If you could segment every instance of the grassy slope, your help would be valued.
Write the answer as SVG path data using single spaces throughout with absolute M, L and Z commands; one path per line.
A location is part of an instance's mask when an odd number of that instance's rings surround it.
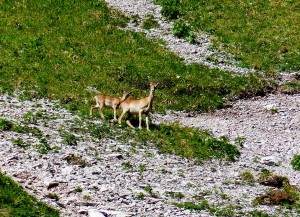
M 118 29 L 118 26 L 124 26 L 128 20 L 116 11 L 109 12 L 105 4 L 98 1 L 77 1 L 73 3 L 66 1 L 34 1 L 20 2 L 10 1 L 4 3 L 1 15 L 1 32 L 5 33 L 0 36 L 0 71 L 1 75 L 0 82 L 2 92 L 18 88 L 38 91 L 33 97 L 46 97 L 58 99 L 68 103 L 70 108 L 86 113 L 91 99 L 91 94 L 85 90 L 87 86 L 92 86 L 105 93 L 120 95 L 123 90 L 132 90 L 134 98 L 148 94 L 149 81 L 154 80 L 161 82 L 157 95 L 155 107 L 158 112 L 167 109 L 184 110 L 208 110 L 223 107 L 223 98 L 241 95 L 255 94 L 265 88 L 265 82 L 252 75 L 234 76 L 229 72 L 209 69 L 200 65 L 185 65 L 180 59 L 159 46 L 159 42 L 147 40 L 143 34 L 123 31 Z
M 300 19 L 300 3 L 296 0 L 283 1 L 279 0 L 272 0 L 268 1 L 256 0 L 234 1 L 226 0 L 222 1 L 212 0 L 206 0 L 202 1 L 194 0 L 156 0 L 165 5 L 174 5 L 179 11 L 180 17 L 190 23 L 195 30 L 201 30 L 210 33 L 213 37 L 219 49 L 227 51 L 233 54 L 239 59 L 243 60 L 243 63 L 262 70 L 291 70 L 296 71 L 300 69 L 300 40 L 299 36 L 300 32 L 300 26 L 297 24 Z M 171 11 L 176 9 L 169 8 Z
M 27 194 L 21 187 L 14 183 L 11 179 L 6 177 L 0 172 L 0 216 L 5 217 L 17 217 L 15 216 L 22 217 L 58 217 L 59 215 L 58 211 L 48 207 L 44 204 L 38 201 L 33 197 Z

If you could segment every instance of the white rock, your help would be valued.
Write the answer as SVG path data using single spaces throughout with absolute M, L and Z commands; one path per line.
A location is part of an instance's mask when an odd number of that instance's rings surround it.
M 271 166 L 279 166 L 281 163 L 282 162 L 281 158 L 274 156 L 269 156 L 261 158 L 261 161 L 259 161 L 263 164 L 265 164 Z
M 106 217 L 106 215 L 105 215 L 101 212 L 95 209 L 91 209 L 89 210 L 88 211 L 88 216 L 91 217 Z
M 269 104 L 263 107 L 267 110 L 271 110 L 276 109 L 277 105 L 275 104 Z
M 66 166 L 66 167 L 62 169 L 62 173 L 63 175 L 67 175 L 71 174 L 73 170 L 73 166 Z

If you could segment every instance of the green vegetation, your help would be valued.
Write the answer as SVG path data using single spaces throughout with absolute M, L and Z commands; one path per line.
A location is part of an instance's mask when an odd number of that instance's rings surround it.
M 280 70 L 287 71 L 292 70 L 297 72 L 300 68 L 300 64 L 299 60 L 300 56 L 300 40 L 299 36 L 300 32 L 300 27 L 298 23 L 300 16 L 299 10 L 300 4 L 298 0 L 280 1 L 273 0 L 269 1 L 252 0 L 240 1 L 233 1 L 227 0 L 221 1 L 213 0 L 209 1 L 187 0 L 156 0 L 157 3 L 162 5 L 162 15 L 169 19 L 183 19 L 191 25 L 194 31 L 203 31 L 211 35 L 214 43 L 218 50 L 228 52 L 234 55 L 238 60 L 242 60 L 244 66 L 250 66 L 260 70 Z
M 73 134 L 68 132 L 64 132 L 66 131 L 62 132 L 61 131 L 61 136 L 63 139 L 63 143 L 70 146 L 76 146 L 79 139 Z
M 123 163 L 122 164 L 122 165 L 124 169 L 124 170 L 128 171 L 132 170 L 133 166 L 130 162 L 125 162 Z
M 166 195 L 170 196 L 172 198 L 176 199 L 180 199 L 184 198 L 184 194 L 180 192 L 166 192 Z
M 156 198 L 159 196 L 154 192 L 153 193 L 153 188 L 149 185 L 148 185 L 144 187 L 144 189 L 149 195 L 150 196 Z
M 145 196 L 142 192 L 139 192 L 136 197 L 138 200 L 144 200 Z
M 79 156 L 74 155 L 70 155 L 64 158 L 64 160 L 65 160 L 71 165 L 79 165 L 81 167 L 85 167 L 87 165 L 87 161 L 81 157 Z
M 156 93 L 153 106 L 156 111 L 163 112 L 167 109 L 191 111 L 207 111 L 224 107 L 227 100 L 266 94 L 274 89 L 274 83 L 265 77 L 261 77 L 257 74 L 237 75 L 231 72 L 212 69 L 196 64 L 187 65 L 180 58 L 163 48 L 160 41 L 146 39 L 144 34 L 121 30 L 130 20 L 118 11 L 109 9 L 103 1 L 96 0 L 86 1 L 31 0 L 27 1 L 2 1 L 0 14 L 1 18 L 0 31 L 5 34 L 0 34 L 0 93 L 11 93 L 17 89 L 23 91 L 21 98 L 26 99 L 42 98 L 58 99 L 66 108 L 83 116 L 87 116 L 93 93 L 88 92 L 87 88 L 92 87 L 104 93 L 120 96 L 123 90 L 131 90 L 133 98 L 148 95 L 150 81 L 159 81 L 160 85 Z M 168 125 L 151 126 L 151 132 L 119 129 L 105 123 L 101 125 L 90 124 L 88 129 L 92 136 L 100 140 L 108 137 L 125 141 L 129 141 L 135 145 L 155 145 L 163 153 L 177 154 L 184 157 L 193 158 L 202 161 L 214 158 L 232 160 L 240 156 L 239 150 L 224 137 L 216 139 L 208 132 L 179 126 L 178 124 Z M 181 1 L 173 0 L 172 6 L 164 12 L 171 19 L 182 17 L 181 23 L 177 23 L 173 30 L 175 34 L 193 42 L 194 38 L 192 31 L 196 25 L 185 14 L 183 8 L 176 6 Z M 46 154 L 52 150 L 46 139 L 38 128 L 19 125 L 13 123 L 5 119 L 0 119 L 0 130 L 11 130 L 21 133 L 30 133 L 38 138 L 40 143 L 36 147 L 41 154 Z M 36 124 L 39 119 L 44 117 L 42 113 L 27 113 L 24 117 L 24 124 Z M 85 167 L 88 163 L 79 156 L 72 155 L 65 158 L 68 163 Z M 290 61 L 294 61 L 293 50 L 296 46 L 282 48 L 284 58 L 291 56 Z M 63 136 L 66 144 L 76 145 L 78 139 L 71 133 Z M 257 68 L 268 68 L 268 59 L 257 55 L 263 62 L 253 61 Z M 157 26 L 152 16 L 141 25 L 147 29 Z M 238 52 L 231 51 L 229 45 L 223 49 L 228 50 L 245 61 L 254 64 Z M 184 207 L 204 208 L 208 205 L 204 202 L 199 205 L 184 204 Z M 10 208 L 2 207 L 4 203 L 0 203 L 1 214 L 3 209 L 10 215 Z M 155 196 L 151 187 L 145 189 L 151 196 Z M 22 140 L 15 140 L 16 145 L 23 145 Z M 24 207 L 22 212 L 36 212 Z M 132 165 L 128 162 L 123 167 L 131 169 Z M 139 22 L 138 16 L 132 18 L 135 22 Z M 292 68 L 289 63 L 284 65 L 287 69 Z M 143 172 L 146 168 L 141 166 L 138 171 Z M 278 67 L 282 65 L 282 60 L 274 66 Z M 216 40 L 223 38 L 216 33 Z M 19 201 L 10 203 L 20 206 Z M 252 54 L 247 49 L 244 55 Z M 48 195 L 55 200 L 55 195 Z M 30 213 L 23 216 L 34 216 Z M 298 68 L 297 63 L 292 66 Z M 44 216 L 40 212 L 37 216 Z M 7 185 L 5 189 L 11 190 Z
M 256 180 L 253 174 L 249 171 L 244 171 L 240 173 L 240 177 L 242 181 L 243 181 L 250 184 L 250 183 L 254 183 Z
M 192 202 L 176 203 L 174 203 L 172 204 L 180 208 L 192 210 L 199 210 L 197 211 L 203 210 L 208 208 L 209 206 L 208 202 L 205 200 L 200 203 L 201 204 L 196 204 Z
M 25 148 L 29 146 L 30 146 L 30 144 L 26 144 L 23 140 L 22 138 L 19 138 L 12 140 L 12 143 L 17 146 L 20 147 Z
M 228 217 L 235 216 L 235 207 L 231 204 L 230 204 L 225 207 L 220 208 L 218 205 L 211 206 L 209 209 L 209 212 L 215 216 Z
M 185 39 L 187 41 L 191 43 L 196 43 L 196 37 L 191 31 L 191 26 L 185 23 L 181 20 L 176 20 L 173 27 L 173 33 L 176 37 Z
M 251 211 L 248 213 L 248 215 L 250 217 L 269 217 L 269 215 L 268 214 L 261 211 L 255 210 Z
M 291 164 L 294 170 L 300 171 L 300 155 L 294 155 L 291 161 Z
M 1 118 L 0 121 L 0 130 L 5 131 L 9 130 L 13 127 L 13 123 L 10 121 L 4 118 Z
M 126 25 L 129 20 L 117 11 L 108 9 L 105 3 L 101 1 L 78 1 L 74 2 L 58 1 L 45 1 L 39 0 L 22 2 L 10 1 L 5 1 L 2 6 L 0 29 L 2 33 L 0 37 L 0 74 L 0 92 L 11 92 L 17 88 L 23 90 L 24 97 L 29 98 L 45 97 L 52 99 L 57 99 L 69 109 L 87 115 L 93 93 L 88 92 L 87 87 L 93 87 L 104 93 L 120 96 L 123 90 L 131 90 L 133 98 L 148 95 L 150 81 L 159 81 L 160 85 L 157 91 L 154 106 L 155 110 L 164 113 L 165 109 L 206 111 L 224 106 L 224 99 L 253 96 L 259 94 L 264 94 L 273 89 L 273 84 L 255 74 L 237 76 L 230 72 L 224 72 L 195 64 L 187 65 L 178 57 L 168 51 L 160 45 L 160 41 L 148 40 L 143 34 L 120 30 L 118 27 Z
M 46 154 L 53 149 L 51 147 L 48 143 L 46 138 L 44 137 L 40 137 L 39 139 L 39 143 L 40 144 L 36 145 L 37 151 L 41 154 Z
M 0 215 L 4 217 L 16 216 L 20 216 L 41 217 L 41 216 L 48 217 L 59 217 L 59 212 L 52 208 L 48 207 L 44 204 L 38 201 L 33 197 L 29 195 L 19 186 L 12 181 L 12 179 L 6 177 L 0 172 Z
M 143 26 L 141 27 L 148 30 L 152 28 L 156 28 L 160 26 L 159 25 L 158 22 L 154 20 L 154 16 L 152 14 L 148 14 L 150 15 L 147 15 L 145 20 L 143 21 L 141 25 Z
M 140 164 L 138 168 L 139 174 L 142 174 L 145 170 L 146 172 L 146 165 L 144 164 Z
M 124 140 L 135 138 L 133 143 L 137 145 L 146 146 L 153 144 L 158 148 L 160 152 L 174 154 L 179 155 L 183 157 L 190 158 L 194 158 L 200 161 L 207 160 L 212 158 L 223 159 L 232 161 L 239 157 L 240 153 L 237 148 L 237 147 L 229 143 L 228 139 L 226 137 L 222 137 L 218 139 L 212 137 L 212 134 L 206 131 L 200 131 L 196 129 L 185 127 L 181 127 L 176 123 L 169 125 L 162 124 L 153 126 L 150 132 L 140 131 L 134 131 L 128 130 L 127 133 L 120 136 L 119 139 Z

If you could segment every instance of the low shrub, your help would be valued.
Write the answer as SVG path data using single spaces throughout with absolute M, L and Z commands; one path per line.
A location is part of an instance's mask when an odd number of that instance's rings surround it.
M 294 170 L 300 171 L 300 155 L 294 155 L 291 161 L 291 164 Z
M 180 4 L 180 0 L 158 0 L 155 2 L 162 5 L 161 13 L 163 17 L 164 16 L 167 20 L 173 20 L 179 18 L 180 14 L 180 11 L 178 7 Z
M 13 126 L 13 123 L 10 121 L 4 118 L 1 118 L 0 121 L 0 130 L 6 131 L 10 130 Z
M 178 20 L 174 22 L 173 28 L 173 32 L 174 36 L 179 37 L 177 38 L 182 38 L 191 43 L 196 43 L 196 38 L 194 34 L 193 35 L 192 30 L 190 26 L 181 20 Z

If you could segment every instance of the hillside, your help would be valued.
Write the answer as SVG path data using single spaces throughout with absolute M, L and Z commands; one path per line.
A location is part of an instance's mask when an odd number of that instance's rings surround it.
M 72 3 L 40 1 L 17 2 L 7 2 L 1 14 L 4 21 L 0 28 L 6 33 L 1 36 L 0 87 L 0 121 L 1 171 L 22 185 L 28 192 L 47 204 L 60 210 L 62 216 L 103 216 L 144 216 L 297 216 L 299 212 L 299 193 L 292 186 L 299 186 L 299 172 L 292 168 L 291 161 L 295 155 L 299 154 L 300 116 L 299 74 L 290 72 L 268 73 L 245 67 L 230 54 L 211 49 L 211 36 L 199 32 L 197 44 L 192 44 L 183 39 L 176 38 L 171 31 L 173 21 L 166 21 L 160 14 L 161 7 L 149 1 L 121 1 L 107 0 L 109 7 L 102 1 L 79 1 Z M 147 95 L 149 82 L 155 80 L 161 82 L 155 96 L 151 132 L 132 130 L 99 119 L 98 115 L 91 118 L 87 116 L 92 96 L 98 91 L 118 95 L 123 90 L 131 90 L 134 98 Z M 261 205 L 257 198 L 274 189 L 290 193 L 280 205 Z M 277 178 L 280 183 L 275 186 L 265 181 L 266 177 Z M 113 114 L 105 110 L 105 117 Z

